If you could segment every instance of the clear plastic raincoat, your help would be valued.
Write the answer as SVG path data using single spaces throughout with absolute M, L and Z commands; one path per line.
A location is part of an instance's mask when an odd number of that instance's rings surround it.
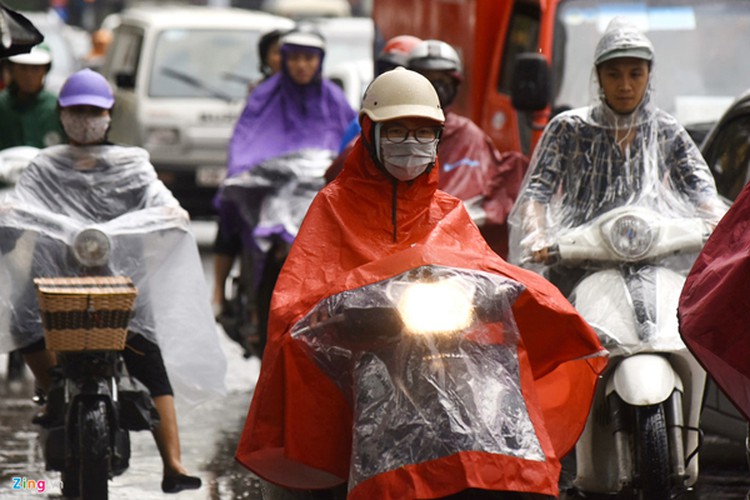
M 305 148 L 264 161 L 254 168 L 227 179 L 224 183 L 220 196 L 222 202 L 233 203 L 243 220 L 243 240 L 247 248 L 254 248 L 266 253 L 272 245 L 274 235 L 289 243 L 293 241 L 308 208 L 316 194 L 325 184 L 324 173 L 335 155 L 329 149 Z
M 510 215 L 511 235 L 510 259 L 543 274 L 574 301 L 578 310 L 598 332 L 612 355 L 647 350 L 680 350 L 685 348 L 674 324 L 677 295 L 702 243 L 727 209 L 718 195 L 713 178 L 697 147 L 683 127 L 673 117 L 653 105 L 653 49 L 649 40 L 633 27 L 615 20 L 608 27 L 596 48 L 594 59 L 598 64 L 617 58 L 633 58 L 650 61 L 645 91 L 640 102 L 629 114 L 618 113 L 607 101 L 595 66 L 591 86 L 597 88 L 597 97 L 591 106 L 561 113 L 550 121 L 534 153 L 518 199 Z M 630 220 L 643 220 L 648 228 L 618 225 L 623 241 L 635 245 L 649 240 L 642 256 L 614 251 L 620 260 L 575 259 L 559 262 L 549 257 L 565 242 L 589 229 L 588 235 L 597 235 L 602 252 L 608 252 L 614 230 L 607 229 L 604 219 L 626 208 L 632 208 Z M 701 228 L 698 243 L 689 247 L 674 239 L 676 251 L 670 253 L 647 255 L 653 241 L 662 236 L 656 224 L 662 221 L 671 221 L 682 230 L 696 225 Z M 603 67 L 602 77 L 617 81 L 609 90 L 613 100 L 634 99 L 628 89 L 638 87 L 621 75 L 635 68 L 621 65 L 615 68 Z M 580 249 L 584 237 L 577 241 Z
M 718 197 L 713 178 L 697 147 L 684 128 L 673 117 L 656 107 L 652 101 L 654 71 L 652 66 L 645 95 L 635 110 L 628 114 L 619 114 L 606 102 L 594 68 L 592 75 L 592 88 L 596 96 L 593 105 L 561 113 L 550 121 L 536 147 L 518 199 L 510 215 L 511 235 L 510 261 L 527 263 L 531 253 L 553 245 L 560 233 L 589 222 L 609 210 L 626 205 L 636 205 L 651 209 L 665 216 L 682 217 L 703 217 L 712 228 L 725 212 L 726 206 Z M 603 61 L 613 57 L 641 57 L 644 46 L 650 47 L 650 41 L 627 25 L 612 23 L 596 47 L 595 61 Z
M 109 235 L 112 243 L 111 257 L 102 274 L 131 277 L 139 291 L 130 329 L 160 346 L 176 396 L 188 403 L 195 403 L 224 392 L 225 358 L 219 344 L 196 243 L 190 231 L 188 215 L 158 179 L 145 149 L 107 145 L 83 147 L 62 145 L 44 149 L 22 173 L 14 192 L 0 202 L 0 352 L 29 345 L 43 338 L 43 329 L 32 278 L 74 276 L 87 273 L 73 257 L 70 246 L 77 231 L 94 225 Z

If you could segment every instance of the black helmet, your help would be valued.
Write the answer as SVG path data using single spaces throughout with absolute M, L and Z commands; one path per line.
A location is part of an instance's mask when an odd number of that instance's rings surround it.
M 259 68 L 262 74 L 266 76 L 270 76 L 271 70 L 267 63 L 267 59 L 271 46 L 278 42 L 282 35 L 286 33 L 286 30 L 276 29 L 266 33 L 259 39 L 258 44 Z

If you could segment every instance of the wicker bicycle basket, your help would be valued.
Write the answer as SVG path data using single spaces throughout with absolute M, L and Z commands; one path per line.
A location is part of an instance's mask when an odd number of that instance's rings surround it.
M 126 277 L 67 277 L 63 278 L 34 278 L 45 334 L 45 341 L 47 349 L 58 351 L 112 350 L 124 350 L 129 323 L 133 313 L 133 308 L 137 291 L 131 279 Z

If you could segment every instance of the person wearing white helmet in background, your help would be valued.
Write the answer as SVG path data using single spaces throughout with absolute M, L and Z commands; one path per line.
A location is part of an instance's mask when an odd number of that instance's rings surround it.
M 46 43 L 32 47 L 29 53 L 14 55 L 7 59 L 0 60 L 0 69 L 3 73 L 2 78 L 6 86 L 0 93 L 0 150 L 22 147 L 41 148 L 63 142 L 65 137 L 57 115 L 56 95 L 44 89 L 46 76 L 51 68 L 52 60 L 50 51 Z M 23 364 L 21 356 L 14 352 L 9 354 L 7 380 L 17 380 L 23 377 Z
M 70 143 L 44 148 L 24 170 L 5 206 L 0 209 L 0 227 L 6 236 L 15 230 L 38 231 L 40 242 L 50 238 L 44 230 L 49 225 L 62 228 L 78 227 L 82 224 L 107 224 L 122 220 L 122 230 L 118 224 L 110 226 L 112 231 L 121 230 L 126 236 L 115 232 L 121 253 L 108 264 L 110 272 L 131 275 L 140 293 L 150 300 L 138 302 L 122 355 L 129 374 L 147 387 L 159 416 L 159 425 L 152 430 L 163 464 L 162 492 L 169 493 L 200 488 L 202 479 L 189 475 L 181 460 L 180 444 L 172 383 L 180 388 L 182 396 L 194 403 L 223 392 L 225 361 L 217 340 L 207 290 L 200 287 L 204 282 L 196 243 L 189 231 L 189 217 L 172 194 L 159 180 L 145 150 L 138 147 L 113 145 L 107 141 L 111 111 L 116 102 L 111 87 L 102 75 L 87 68 L 73 74 L 64 83 L 58 99 L 60 120 Z M 39 330 L 38 311 L 16 305 L 11 313 L 2 309 L 9 305 L 0 302 L 0 316 L 11 314 L 15 320 L 10 344 L 20 349 L 40 388 L 47 392 L 53 384 L 49 369 L 57 363 L 55 353 L 45 349 L 44 339 Z M 55 251 L 43 246 L 35 250 L 32 275 L 48 276 L 60 272 L 54 258 L 45 258 L 46 253 Z M 51 216 L 55 224 L 48 223 L 40 229 L 18 226 L 19 215 L 12 216 L 15 207 L 35 213 L 37 220 L 44 221 Z M 0 269 L 14 266 L 11 250 L 15 243 L 7 237 L 0 249 Z M 36 423 L 47 426 L 60 418 L 50 406 L 34 418 Z M 158 244 L 147 248 L 149 228 L 158 226 L 160 233 Z M 169 295 L 169 303 L 157 306 L 158 297 Z M 181 287 L 191 295 L 179 297 Z M 20 304 L 29 304 L 22 298 Z
M 713 228 L 726 210 L 726 205 L 719 198 L 713 177 L 697 146 L 676 119 L 656 106 L 653 99 L 655 53 L 651 41 L 628 19 L 618 17 L 612 20 L 598 42 L 594 52 L 591 83 L 593 103 L 589 106 L 560 113 L 549 122 L 536 148 L 520 194 L 511 214 L 511 258 L 513 262 L 524 262 L 551 279 L 566 292 L 584 275 L 582 270 L 547 268 L 550 247 L 559 231 L 579 226 L 614 208 L 625 205 L 646 206 L 668 217 L 704 217 L 708 228 Z
M 408 55 L 406 67 L 423 75 L 433 84 L 447 116 L 439 151 L 441 168 L 439 182 L 439 188 L 463 200 L 485 238 L 498 255 L 507 259 L 508 247 L 507 217 L 513 205 L 528 164 L 528 157 L 518 152 L 500 153 L 490 137 L 471 120 L 452 111 L 451 106 L 457 97 L 463 77 L 462 61 L 453 46 L 441 40 L 429 39 L 417 44 Z
M 0 150 L 16 146 L 29 146 L 41 148 L 65 142 L 65 136 L 57 116 L 57 97 L 45 89 L 45 80 L 53 62 L 49 48 L 44 43 L 33 47 L 29 53 L 12 56 L 3 62 L 10 79 L 5 89 L 0 92 Z
M 583 427 L 596 379 L 606 360 L 594 333 L 551 284 L 533 274 L 510 265 L 491 251 L 459 199 L 438 189 L 439 144 L 445 118 L 438 96 L 427 78 L 402 67 L 381 74 L 366 89 L 359 117 L 362 130 L 340 174 L 320 191 L 308 210 L 275 287 L 269 322 L 269 340 L 235 459 L 263 479 L 283 488 L 319 490 L 314 498 L 367 500 L 376 498 L 545 499 L 556 495 L 560 467 L 554 452 L 570 448 Z M 355 375 L 353 365 L 387 364 L 388 352 L 373 336 L 374 328 L 346 332 L 343 344 L 326 345 L 344 376 L 327 375 L 325 364 L 296 336 L 302 326 L 326 319 L 324 314 L 308 319 L 316 305 L 427 264 L 434 264 L 497 274 L 519 283 L 526 291 L 513 309 L 528 356 L 519 353 L 520 369 L 512 382 L 524 388 L 522 407 L 533 408 L 534 421 L 523 429 L 545 444 L 533 451 L 499 451 L 477 437 L 488 427 L 504 432 L 493 411 L 491 424 L 467 410 L 484 423 L 471 426 L 464 421 L 438 433 L 436 421 L 462 420 L 437 397 L 410 400 L 407 382 L 378 369 Z M 533 373 L 540 374 L 554 387 L 560 376 L 577 391 L 557 391 L 565 401 L 552 398 L 561 410 L 546 412 L 546 399 L 538 396 Z M 366 390 L 351 395 L 348 379 L 361 377 L 379 381 Z M 347 342 L 358 335 L 369 347 L 354 353 Z M 400 360 L 412 359 L 412 348 L 398 347 Z M 482 376 L 496 377 L 486 371 L 468 381 L 484 387 Z M 439 367 L 420 357 L 429 366 L 450 379 Z M 510 431 L 511 440 L 527 441 Z M 554 334 L 555 349 L 547 348 Z M 543 316 L 542 325 L 529 325 Z M 520 410 L 511 417 L 516 423 Z

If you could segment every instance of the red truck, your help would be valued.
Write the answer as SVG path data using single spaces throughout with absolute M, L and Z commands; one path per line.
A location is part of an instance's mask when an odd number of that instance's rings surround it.
M 594 47 L 609 21 L 616 16 L 627 16 L 644 30 L 655 45 L 655 94 L 657 105 L 678 118 L 698 142 L 750 80 L 750 65 L 744 64 L 741 54 L 750 44 L 750 2 L 743 0 L 640 0 L 375 0 L 372 15 L 378 35 L 384 40 L 399 34 L 440 39 L 454 46 L 464 60 L 465 79 L 454 107 L 455 111 L 472 119 L 489 134 L 501 151 L 514 150 L 530 153 L 549 117 L 556 111 L 585 105 L 591 102 L 591 81 Z

